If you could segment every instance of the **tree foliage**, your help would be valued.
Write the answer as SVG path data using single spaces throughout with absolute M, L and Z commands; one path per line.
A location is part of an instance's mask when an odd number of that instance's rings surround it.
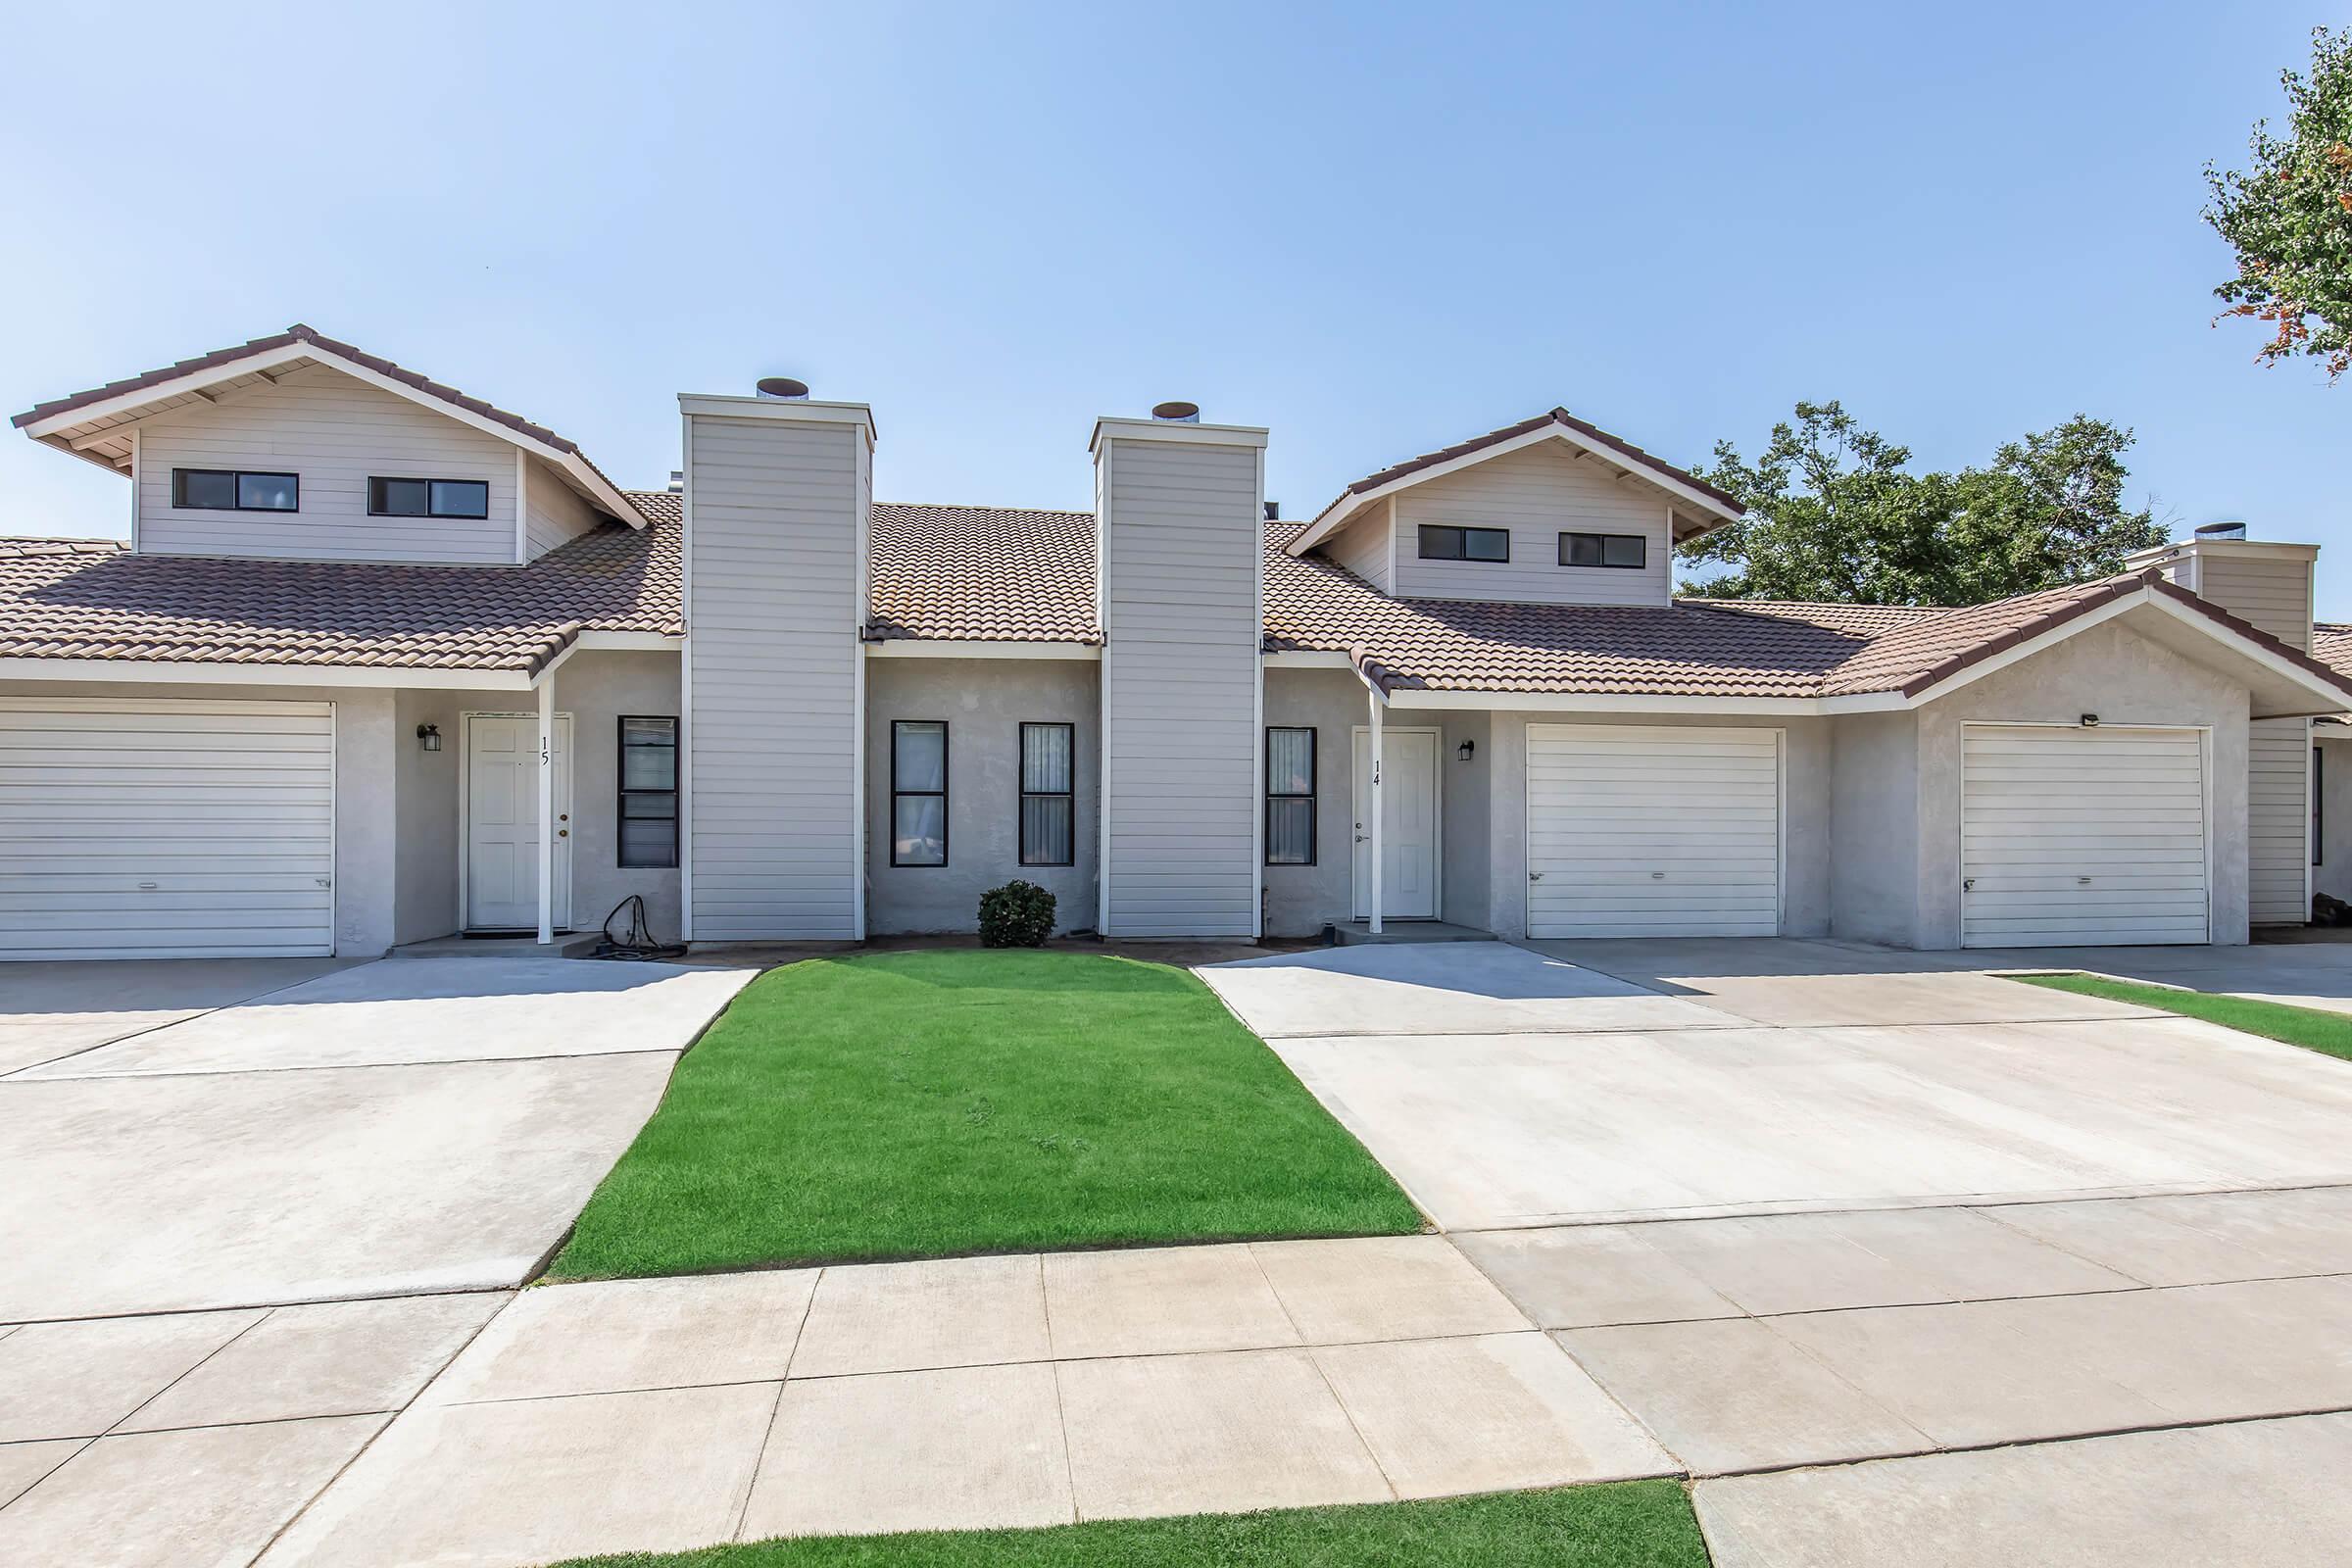
M 2133 440 L 2132 432 L 2082 415 L 2000 447 L 1986 466 L 1951 473 L 1912 471 L 1909 450 L 1864 427 L 1836 401 L 1796 404 L 1794 420 L 1777 423 L 1760 457 L 1751 465 L 1727 441 L 1716 444 L 1714 465 L 1701 475 L 1744 504 L 1747 515 L 1692 540 L 1679 552 L 1685 564 L 1725 568 L 1686 589 L 1701 596 L 1885 604 L 1972 604 L 2112 574 L 2131 552 L 2166 542 L 2166 531 L 2149 510 L 2126 510 L 2124 454 Z
M 2352 368 L 2352 31 L 2316 27 L 2310 74 L 2285 70 L 2280 76 L 2290 105 L 2286 137 L 2273 136 L 2267 120 L 2253 127 L 2247 171 L 2221 171 L 2209 163 L 2205 172 L 2212 199 L 2203 216 L 2237 254 L 2238 274 L 2214 290 L 2227 305 L 2222 316 L 2248 318 L 2265 323 L 2274 332 L 2259 357 L 2271 365 L 2309 355 L 2324 360 L 2331 381 Z

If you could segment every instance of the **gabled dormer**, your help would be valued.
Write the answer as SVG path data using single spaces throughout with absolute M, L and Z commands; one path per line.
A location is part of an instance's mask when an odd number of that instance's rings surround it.
M 1672 547 L 1742 512 L 1727 494 L 1557 408 L 1544 415 L 1381 470 L 1353 483 L 1287 547 L 1293 556 L 1321 553 L 1392 597 L 1555 604 L 1666 605 L 1672 601 Z
M 541 426 L 299 324 L 283 332 L 36 407 L 12 421 L 32 437 L 131 479 L 132 549 L 139 553 L 356 562 L 517 565 L 610 520 L 644 527 L 641 513 L 569 441 Z

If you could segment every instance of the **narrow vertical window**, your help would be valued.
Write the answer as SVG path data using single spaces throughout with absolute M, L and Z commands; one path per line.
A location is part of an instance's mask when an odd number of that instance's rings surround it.
M 1269 727 L 1266 732 L 1265 862 L 1270 865 L 1313 865 L 1316 858 L 1316 731 L 1310 727 Z
M 619 717 L 619 791 L 616 863 L 622 867 L 667 868 L 678 866 L 677 801 L 677 719 L 673 716 L 623 716 Z
M 943 721 L 894 721 L 892 753 L 892 865 L 906 867 L 945 866 L 948 862 L 948 725 Z
M 2324 864 L 2324 802 L 2325 772 L 2323 748 L 2315 745 L 2312 750 L 2311 789 L 2312 805 L 2311 839 L 2311 863 L 2316 866 Z
M 1024 865 L 1066 866 L 1074 864 L 1074 728 L 1070 723 L 1025 722 L 1020 725 L 1019 862 Z

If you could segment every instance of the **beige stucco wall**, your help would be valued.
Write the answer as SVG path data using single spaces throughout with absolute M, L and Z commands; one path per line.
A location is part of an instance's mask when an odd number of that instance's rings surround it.
M 972 931 L 981 893 L 1018 877 L 1054 894 L 1057 930 L 1088 930 L 1097 923 L 1096 868 L 1100 845 L 1098 663 L 1080 660 L 878 658 L 867 661 L 868 923 L 874 935 Z M 891 727 L 895 720 L 944 720 L 949 726 L 949 843 L 946 866 L 892 867 Z M 1022 722 L 1066 722 L 1074 725 L 1074 864 L 1064 867 L 1020 865 L 1018 853 L 1019 727 Z
M 1838 715 L 1832 722 L 1831 934 L 1841 939 L 1909 947 L 1918 934 L 1919 866 L 1919 791 L 1916 713 L 1901 711 Z
M 2110 621 L 1918 709 L 1917 844 L 1917 920 L 1913 947 L 1952 949 L 1960 945 L 1960 857 L 1961 727 L 1966 722 L 2073 723 L 2085 711 L 2096 711 L 2106 724 L 2188 725 L 2210 728 L 2212 868 L 2211 875 L 2212 940 L 2240 945 L 2248 940 L 2247 692 L 2240 684 Z M 1866 841 L 1850 841 L 1840 833 L 1841 852 L 1864 855 L 1882 853 Z
M 641 893 L 658 937 L 675 941 L 679 931 L 679 872 L 673 868 L 623 868 L 617 865 L 618 717 L 679 715 L 679 656 L 660 651 L 586 651 L 567 659 L 555 672 L 557 710 L 572 715 L 571 910 L 573 929 L 594 931 L 624 897 Z M 395 900 L 397 940 L 403 944 L 452 934 L 461 922 L 458 875 L 463 716 L 468 712 L 534 713 L 537 698 L 531 691 L 400 691 L 394 732 L 399 864 Z M 438 724 L 445 745 L 439 753 L 424 753 L 415 737 L 418 723 Z
M 1267 934 L 1290 937 L 1316 935 L 1326 924 L 1350 918 L 1353 910 L 1353 732 L 1369 723 L 1367 688 L 1349 669 L 1275 669 L 1266 671 L 1265 721 L 1270 726 L 1311 726 L 1317 731 L 1317 855 L 1313 866 L 1272 865 L 1265 867 Z M 1487 926 L 1491 754 L 1488 715 L 1482 711 L 1413 710 L 1401 693 L 1383 719 L 1389 725 L 1438 728 L 1442 733 L 1438 753 L 1441 839 L 1441 916 L 1447 921 L 1482 929 Z M 1464 739 L 1475 743 L 1473 760 L 1463 763 L 1455 754 Z

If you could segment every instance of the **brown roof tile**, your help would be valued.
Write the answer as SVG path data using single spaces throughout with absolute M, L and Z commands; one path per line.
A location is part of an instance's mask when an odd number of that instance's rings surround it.
M 1086 513 L 876 503 L 871 514 L 871 569 L 868 635 L 876 639 L 1017 640 L 1087 643 L 1101 640 L 1095 606 L 1095 518 Z
M 15 541 L 74 548 L 0 549 L 0 657 L 130 660 L 293 665 L 536 670 L 584 629 L 680 633 L 678 497 L 654 491 L 632 496 L 654 521 L 644 529 L 606 524 L 522 566 L 447 566 L 240 560 L 135 554 L 96 541 Z

